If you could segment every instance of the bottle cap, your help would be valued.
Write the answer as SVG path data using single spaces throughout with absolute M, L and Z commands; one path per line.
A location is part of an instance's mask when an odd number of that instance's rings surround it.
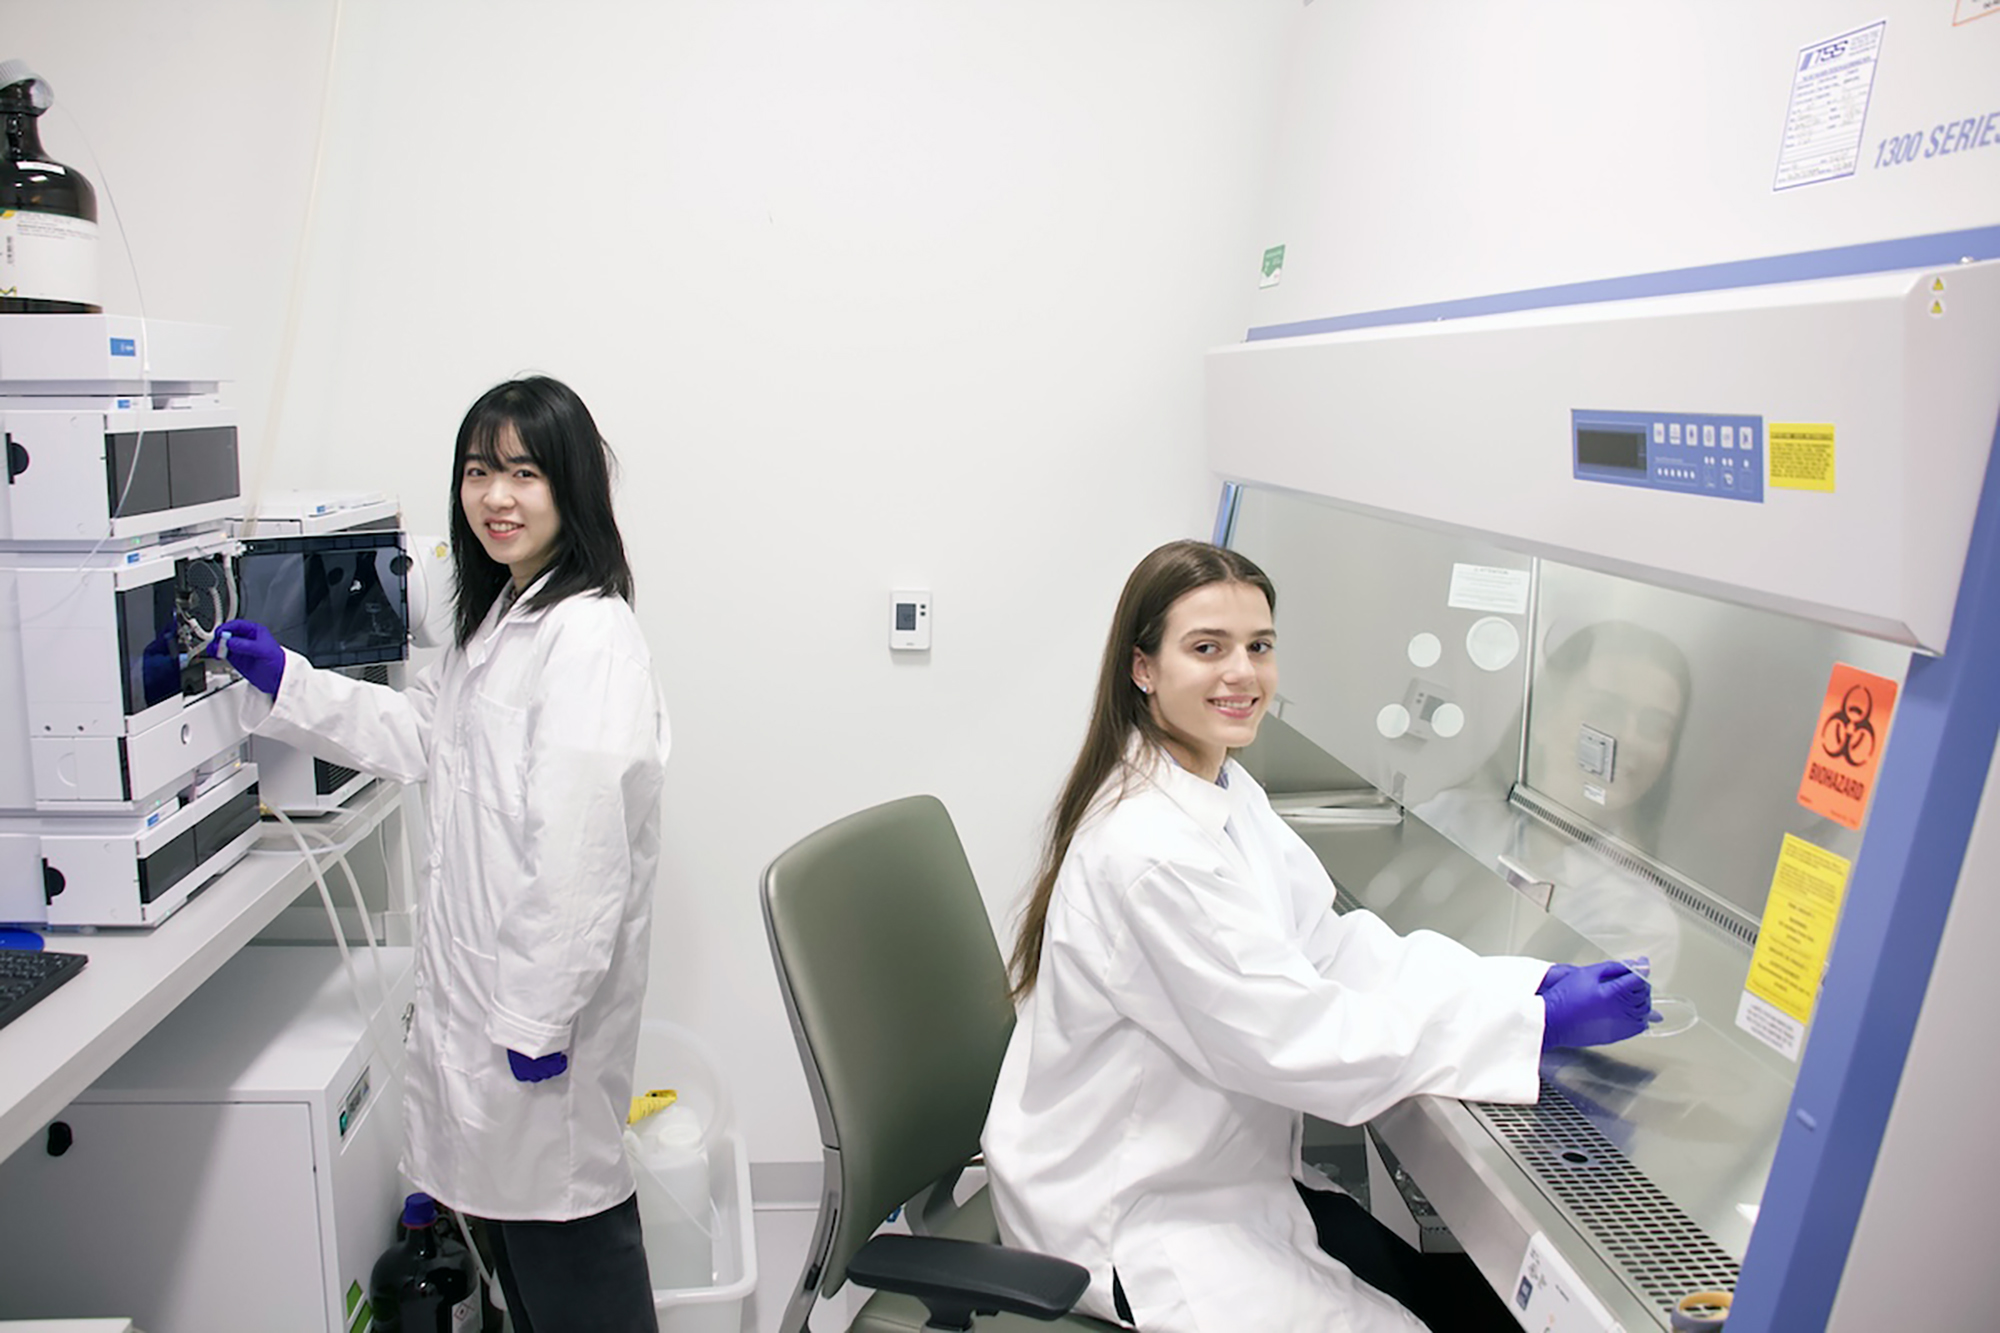
M 436 1209 L 434 1201 L 427 1193 L 417 1192 L 407 1196 L 402 1216 L 402 1225 L 407 1228 L 427 1228 L 436 1220 Z
M 17 59 L 0 60 L 0 88 L 7 88 L 19 83 L 30 82 L 28 101 L 34 111 L 39 112 L 47 109 L 52 104 L 52 92 L 46 80 L 37 75 L 25 61 Z
M 675 1104 L 649 1116 L 635 1127 L 642 1143 L 653 1146 L 687 1150 L 702 1146 L 704 1137 L 704 1126 L 692 1108 L 682 1104 Z

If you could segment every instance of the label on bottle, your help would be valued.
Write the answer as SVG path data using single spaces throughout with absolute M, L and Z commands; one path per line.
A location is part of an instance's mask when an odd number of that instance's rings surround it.
M 99 305 L 98 223 L 83 219 L 40 211 L 0 209 L 0 296 L 70 302 Z
M 474 1330 L 478 1328 L 481 1315 L 481 1295 L 475 1280 L 475 1291 L 452 1307 L 450 1327 L 453 1333 L 459 1333 L 459 1330 Z

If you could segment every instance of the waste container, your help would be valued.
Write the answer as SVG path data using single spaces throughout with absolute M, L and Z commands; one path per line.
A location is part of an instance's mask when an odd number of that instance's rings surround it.
M 699 1238 L 706 1241 L 710 1280 L 694 1284 L 687 1265 L 664 1256 L 654 1258 L 654 1234 L 648 1233 L 649 1260 L 654 1268 L 654 1297 L 661 1333 L 740 1333 L 746 1304 L 756 1284 L 755 1242 L 748 1158 L 733 1119 L 733 1106 L 713 1060 L 698 1039 L 686 1029 L 661 1019 L 643 1022 L 633 1080 L 636 1095 L 662 1088 L 674 1089 L 679 1116 L 700 1128 L 698 1148 L 707 1165 L 707 1215 Z M 651 1190 L 641 1181 L 642 1213 L 665 1196 L 684 1197 L 688 1160 L 678 1160 L 670 1188 Z M 644 1168 L 635 1160 L 635 1173 Z

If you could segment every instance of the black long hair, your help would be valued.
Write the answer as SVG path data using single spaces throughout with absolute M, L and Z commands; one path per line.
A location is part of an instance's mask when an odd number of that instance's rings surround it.
M 1049 833 L 1017 931 L 1010 961 L 1015 999 L 1026 997 L 1037 980 L 1047 914 L 1055 882 L 1069 847 L 1101 789 L 1124 762 L 1129 740 L 1135 733 L 1157 747 L 1168 739 L 1132 676 L 1135 651 L 1150 658 L 1158 655 L 1171 607 L 1186 593 L 1217 583 L 1241 583 L 1260 590 L 1275 611 L 1275 589 L 1265 572 L 1239 552 L 1198 541 L 1184 540 L 1166 544 L 1149 553 L 1131 573 L 1123 589 L 1105 645 L 1086 738 L 1050 818 Z
M 545 608 L 577 593 L 595 591 L 633 601 L 633 580 L 612 505 L 611 484 L 615 461 L 584 402 L 568 385 L 544 375 L 503 382 L 486 392 L 470 407 L 458 431 L 452 475 L 450 541 L 455 579 L 455 639 L 461 649 L 470 641 L 511 576 L 507 567 L 487 555 L 464 512 L 459 485 L 469 459 L 495 470 L 503 466 L 498 443 L 510 425 L 521 447 L 546 478 L 561 526 L 543 581 L 526 604 Z

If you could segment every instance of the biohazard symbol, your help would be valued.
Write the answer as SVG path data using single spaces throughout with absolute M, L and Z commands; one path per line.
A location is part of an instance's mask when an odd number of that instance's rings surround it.
M 1876 731 L 1872 721 L 1874 706 L 1872 695 L 1865 685 L 1856 684 L 1846 692 L 1840 708 L 1827 717 L 1820 731 L 1821 746 L 1827 755 L 1845 761 L 1850 767 L 1861 768 L 1871 761 L 1877 742 Z

